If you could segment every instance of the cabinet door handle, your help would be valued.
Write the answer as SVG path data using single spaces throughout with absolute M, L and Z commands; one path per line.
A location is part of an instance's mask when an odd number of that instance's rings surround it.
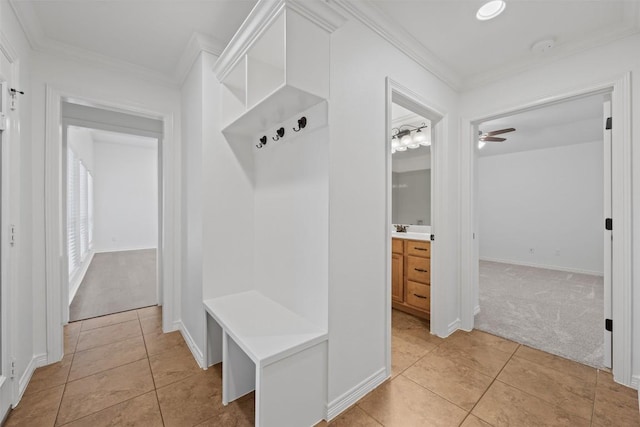
M 429 249 L 425 248 L 415 247 L 413 249 L 421 251 L 426 251 Z
M 414 268 L 415 271 L 422 272 L 428 272 L 428 270 L 416 268 Z
M 422 295 L 416 294 L 414 293 L 413 295 L 418 298 L 423 299 L 427 299 L 427 297 Z

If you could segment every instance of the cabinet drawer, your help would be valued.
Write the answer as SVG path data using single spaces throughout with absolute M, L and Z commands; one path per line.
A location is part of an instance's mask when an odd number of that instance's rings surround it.
M 410 281 L 407 281 L 407 285 L 406 302 L 407 304 L 426 311 L 430 311 L 430 286 L 423 284 Z
M 406 257 L 407 261 L 406 266 L 406 270 L 405 274 L 408 280 L 416 281 L 424 283 L 430 283 L 430 259 L 424 258 L 408 255 Z
M 392 253 L 403 254 L 403 240 L 401 239 L 393 238 L 392 241 Z
M 430 242 L 426 241 L 406 240 L 406 254 L 421 257 L 425 257 L 430 258 Z

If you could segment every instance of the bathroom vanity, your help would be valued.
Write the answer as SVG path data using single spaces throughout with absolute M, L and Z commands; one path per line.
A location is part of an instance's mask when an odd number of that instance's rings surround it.
M 394 233 L 392 239 L 392 307 L 425 319 L 430 319 L 430 283 L 431 269 L 430 265 L 431 251 L 430 234 L 422 233 Z

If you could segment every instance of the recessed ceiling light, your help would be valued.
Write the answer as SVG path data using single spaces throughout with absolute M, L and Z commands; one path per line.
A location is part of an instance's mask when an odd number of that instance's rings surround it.
M 506 6 L 505 1 L 501 0 L 493 0 L 486 3 L 479 8 L 476 15 L 476 18 L 483 21 L 492 19 L 496 17 L 501 14 L 504 10 Z

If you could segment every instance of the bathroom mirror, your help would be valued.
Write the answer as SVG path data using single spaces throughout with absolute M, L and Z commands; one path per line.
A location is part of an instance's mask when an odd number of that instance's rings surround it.
M 431 226 L 431 140 L 432 130 L 430 121 L 394 103 L 392 109 L 392 224 L 422 225 Z

